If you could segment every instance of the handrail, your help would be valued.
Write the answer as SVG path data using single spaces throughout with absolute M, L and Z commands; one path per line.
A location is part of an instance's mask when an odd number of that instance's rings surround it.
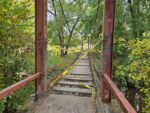
M 105 73 L 103 76 L 104 77 L 104 81 L 108 86 L 111 90 L 117 99 L 120 104 L 122 108 L 125 113 L 137 113 L 135 110 L 127 100 L 122 93 L 113 82 Z
M 9 86 L 6 88 L 0 91 L 0 99 L 1 99 L 7 96 L 17 90 L 28 84 L 30 82 L 37 79 L 41 76 L 41 73 L 37 73 L 33 75 L 26 78 L 25 79 L 18 82 L 10 86 Z
M 120 106 L 125 113 L 137 113 L 136 110 L 135 110 L 124 96 L 122 93 L 117 87 L 108 75 L 104 74 L 103 77 L 102 79 L 101 77 L 101 80 L 105 80 L 104 81 L 108 86 L 109 90 L 110 89 L 117 99 L 118 103 L 119 101 Z M 99 69 L 98 71 L 96 64 L 95 66 L 92 60 L 94 58 L 91 58 L 90 56 L 92 56 L 92 55 L 89 56 L 90 57 L 90 62 L 90 63 L 93 68 L 91 69 L 95 69 L 93 71 L 99 72 Z M 99 87 L 101 83 L 99 80 L 100 80 L 100 78 L 98 76 L 94 76 L 97 78 L 93 78 L 97 80 L 95 81 L 98 82 L 98 86 L 96 87 L 100 88 L 102 87 Z

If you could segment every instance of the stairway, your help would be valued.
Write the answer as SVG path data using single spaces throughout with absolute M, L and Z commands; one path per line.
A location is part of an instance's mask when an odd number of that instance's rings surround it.
M 35 113 L 95 113 L 95 106 L 92 97 L 92 89 L 91 89 L 93 86 L 93 79 L 91 75 L 91 73 L 89 61 L 87 55 L 85 58 L 76 63 L 73 67 L 69 72 L 69 74 L 64 76 L 60 81 L 58 81 L 52 89 L 52 90 L 46 99 L 43 103 L 36 111 Z
M 65 75 L 57 84 L 53 88 L 52 94 L 69 95 L 79 96 L 86 97 L 91 97 L 92 95 L 92 90 L 91 88 L 87 88 L 86 86 L 91 87 L 93 86 L 93 80 L 91 76 L 91 71 L 90 69 L 88 57 L 83 58 L 80 62 L 76 63 L 76 65 L 69 71 L 69 75 Z

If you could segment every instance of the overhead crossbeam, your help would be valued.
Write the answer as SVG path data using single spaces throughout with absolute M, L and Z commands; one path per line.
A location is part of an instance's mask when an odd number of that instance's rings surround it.
M 113 39 L 114 27 L 115 11 L 115 0 L 105 0 L 104 12 L 103 25 L 103 45 L 102 60 L 103 74 L 104 76 L 104 74 L 109 76 L 110 77 L 111 77 L 112 71 L 112 57 L 113 43 Z M 111 91 L 108 87 L 106 83 L 104 82 L 104 78 L 103 80 L 102 97 L 102 101 L 108 103 L 112 102 L 111 101 Z

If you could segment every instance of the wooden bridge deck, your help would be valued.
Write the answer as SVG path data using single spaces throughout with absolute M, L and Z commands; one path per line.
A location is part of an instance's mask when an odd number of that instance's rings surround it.
M 91 75 L 91 69 L 90 71 L 89 61 L 87 57 L 76 63 L 76 64 L 70 71 L 70 75 L 67 75 L 62 78 L 53 88 L 52 90 L 46 99 L 42 104 L 35 112 L 36 113 L 94 113 L 96 112 L 96 108 L 95 108 L 93 99 L 92 98 L 92 89 L 90 88 L 86 88 L 85 85 L 87 85 L 91 87 L 93 87 L 93 79 Z

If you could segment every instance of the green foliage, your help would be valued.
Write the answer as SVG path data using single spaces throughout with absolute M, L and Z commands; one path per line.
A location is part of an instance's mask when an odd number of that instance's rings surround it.
M 126 87 L 127 86 L 133 86 L 140 90 L 145 96 L 144 100 L 146 104 L 145 109 L 144 107 L 145 112 L 149 107 L 150 102 L 149 98 L 150 90 L 149 91 L 150 81 L 149 83 L 150 79 L 150 41 L 149 39 L 145 39 L 141 40 L 137 39 L 128 41 L 122 40 L 122 38 L 119 38 L 118 43 L 120 40 L 124 41 L 120 44 L 125 48 L 123 48 L 128 54 L 128 55 L 123 57 L 127 60 L 124 61 L 127 62 L 122 64 L 120 63 L 114 62 L 114 64 L 116 68 L 115 74 L 116 78 L 117 79 L 121 82 L 122 86 Z M 120 47 L 118 53 L 118 54 L 122 54 L 119 52 L 122 47 Z
M 48 58 L 48 67 L 53 67 L 62 63 L 62 61 L 60 57 L 58 56 L 60 55 L 50 55 Z
M 0 113 L 4 113 L 3 112 L 5 109 L 6 98 L 2 99 L 0 101 Z
M 142 92 L 145 94 L 146 98 L 144 98 L 145 103 L 145 107 L 143 108 L 143 112 L 148 113 L 149 113 L 150 109 L 150 88 L 142 88 L 141 91 Z
M 82 18 L 81 22 L 82 20 L 81 26 L 83 27 L 81 27 L 83 32 L 85 35 L 89 35 L 90 34 L 91 36 L 96 38 L 97 40 L 99 35 L 102 31 L 103 13 L 103 5 L 104 5 L 102 0 L 90 0 L 88 3 L 86 10 L 86 12 L 84 14 L 84 18 Z
M 123 87 L 124 91 L 128 89 L 126 88 L 131 86 L 136 88 L 140 90 L 144 94 L 143 98 L 145 101 L 145 106 L 144 111 L 146 112 L 150 111 L 148 108 L 150 103 L 149 97 L 150 91 L 149 93 L 148 87 L 150 86 L 149 82 L 150 74 L 149 69 L 150 71 L 150 58 L 149 60 L 150 54 L 150 49 L 149 44 L 150 46 L 150 39 L 149 41 L 150 35 L 149 31 L 150 27 L 149 25 L 150 19 L 150 14 L 148 6 L 149 8 L 150 1 L 145 0 L 139 1 L 141 0 L 118 0 L 116 3 L 116 11 L 114 40 L 114 52 L 113 59 L 114 57 L 113 66 L 114 73 L 115 75 L 115 79 L 119 82 L 119 86 Z
M 150 58 L 149 60 L 150 56 L 150 40 L 148 39 L 144 39 L 142 40 L 138 40 L 130 41 L 128 47 L 128 51 L 130 51 L 131 55 L 130 53 L 128 57 L 129 59 L 130 65 L 128 67 L 129 76 L 145 85 L 148 85 L 147 80 L 149 80 L 150 74 L 149 76 L 150 70 Z
M 28 98 L 29 100 L 29 95 L 33 94 L 34 92 L 34 84 L 33 82 L 31 83 L 19 90 L 18 90 L 11 95 L 1 100 L 0 101 L 0 106 L 1 110 L 0 108 L 0 113 L 3 113 L 4 110 L 6 110 L 6 105 L 7 107 L 8 112 L 12 112 L 11 113 L 15 112 L 19 109 L 21 108 L 23 109 L 27 109 L 25 103 Z
M 34 54 L 33 47 L 34 37 L 33 39 L 34 25 L 33 27 L 34 21 L 33 15 L 34 13 L 34 2 L 31 0 L 19 0 L 21 1 L 15 0 L 1 0 L 0 3 L 0 24 L 1 22 L 0 29 L 0 89 L 4 88 L 10 85 L 23 79 L 20 74 L 22 72 L 29 74 L 29 73 L 33 73 L 34 69 L 34 62 L 33 58 Z M 27 87 L 20 90 L 7 97 L 6 99 L 0 101 L 0 112 L 6 111 L 4 112 L 8 111 L 12 113 L 21 105 L 23 104 L 23 101 L 25 101 L 27 96 L 29 97 L 31 91 L 34 89 L 28 86 Z
M 48 73 L 48 76 L 52 77 L 50 76 L 55 76 L 61 72 L 59 71 L 61 71 L 67 67 L 72 63 L 73 63 L 73 61 L 77 58 L 77 54 L 73 52 L 70 53 L 69 51 L 69 55 L 65 56 L 66 57 L 61 58 L 57 55 L 58 56 L 54 55 L 51 55 L 48 60 L 48 66 L 51 67 L 59 66 L 55 68 L 52 72 Z

